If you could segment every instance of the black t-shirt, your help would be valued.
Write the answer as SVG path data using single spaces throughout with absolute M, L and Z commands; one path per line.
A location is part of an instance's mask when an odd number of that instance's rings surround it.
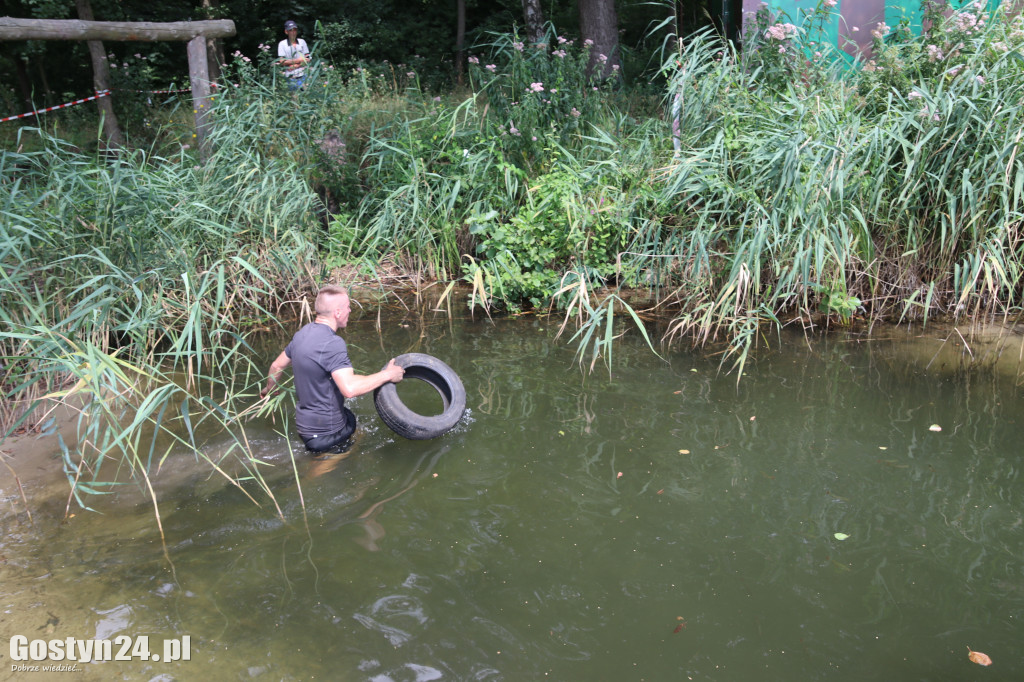
M 331 373 L 339 369 L 352 367 L 348 355 L 346 342 L 327 325 L 313 322 L 308 324 L 298 331 L 285 349 L 285 353 L 291 360 L 297 397 L 296 428 L 303 437 L 336 433 L 345 427 L 347 422 L 344 410 L 345 399 L 334 382 Z

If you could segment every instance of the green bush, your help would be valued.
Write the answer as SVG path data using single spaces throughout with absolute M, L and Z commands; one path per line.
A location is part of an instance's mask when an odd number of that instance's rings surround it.
M 635 207 L 629 204 L 635 200 L 613 184 L 619 180 L 617 168 L 597 168 L 617 173 L 610 177 L 590 169 L 561 164 L 532 182 L 527 203 L 507 220 L 499 220 L 496 211 L 470 218 L 470 232 L 478 238 L 477 254 L 479 258 L 470 264 L 467 279 L 473 280 L 479 267 L 484 269 L 486 281 L 504 300 L 516 304 L 522 301 L 536 307 L 545 305 L 554 295 L 567 271 L 583 273 L 591 283 L 604 284 L 618 273 L 619 257 L 636 235 L 632 222 Z

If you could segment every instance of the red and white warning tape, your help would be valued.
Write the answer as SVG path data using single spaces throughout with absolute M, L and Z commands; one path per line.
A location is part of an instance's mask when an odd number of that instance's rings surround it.
M 111 90 L 107 89 L 98 92 L 93 96 L 54 106 L 34 111 L 8 117 L 0 118 L 0 123 L 15 120 L 69 107 L 94 100 L 111 95 Z M 134 90 L 134 92 L 146 92 L 156 94 L 176 93 L 191 92 L 191 89 L 180 89 L 176 90 L 156 90 L 152 91 Z M 215 83 L 210 83 L 212 89 L 219 86 Z
M 94 96 L 93 96 L 54 106 L 18 115 L 0 118 L 0 122 L 4 122 L 19 119 L 68 107 L 94 100 L 111 95 L 111 90 L 98 91 Z

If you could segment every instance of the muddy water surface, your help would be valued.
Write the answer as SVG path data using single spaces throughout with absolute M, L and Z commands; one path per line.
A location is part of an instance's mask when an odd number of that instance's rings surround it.
M 401 351 L 429 352 L 452 364 L 467 386 L 470 413 L 454 432 L 430 442 L 397 439 L 376 417 L 368 396 L 353 402 L 364 429 L 352 456 L 323 463 L 298 457 L 299 490 L 288 453 L 300 443 L 264 423 L 251 432 L 284 518 L 262 496 L 260 508 L 181 453 L 172 454 L 160 490 L 166 557 L 149 506 L 135 488 L 89 501 L 98 513 L 81 511 L 62 524 L 66 493 L 50 496 L 41 481 L 28 486 L 38 502 L 33 521 L 5 511 L 0 542 L 0 679 L 45 679 L 12 669 L 7 642 L 18 633 L 31 639 L 148 637 L 155 652 L 168 640 L 189 636 L 191 661 L 89 663 L 57 679 L 454 680 L 921 680 L 1024 679 L 1024 392 L 1016 375 L 1018 344 L 970 372 L 960 368 L 960 349 L 943 334 L 893 332 L 869 342 L 854 335 L 811 341 L 797 337 L 748 366 L 742 381 L 718 372 L 717 358 L 676 349 L 657 359 L 638 339 L 625 338 L 614 357 L 614 373 L 580 374 L 553 323 L 530 319 L 486 321 L 384 319 L 380 338 L 369 315 L 353 322 L 347 336 L 358 369 L 374 369 Z M 991 655 L 994 665 L 984 669 L 968 660 L 968 647 Z M 432 395 L 403 387 L 409 403 L 428 405 Z M 5 507 L 18 507 L 7 485 Z M 228 445 L 211 437 L 210 453 Z M 268 362 L 280 342 L 268 339 Z

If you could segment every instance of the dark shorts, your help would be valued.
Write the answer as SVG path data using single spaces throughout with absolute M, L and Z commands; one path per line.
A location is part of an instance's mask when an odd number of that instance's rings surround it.
M 355 431 L 356 425 L 356 416 L 345 406 L 344 411 L 347 422 L 345 428 L 330 434 L 319 434 L 308 436 L 300 434 L 309 452 L 314 453 L 322 453 L 332 451 L 342 452 L 347 449 L 348 444 Z

